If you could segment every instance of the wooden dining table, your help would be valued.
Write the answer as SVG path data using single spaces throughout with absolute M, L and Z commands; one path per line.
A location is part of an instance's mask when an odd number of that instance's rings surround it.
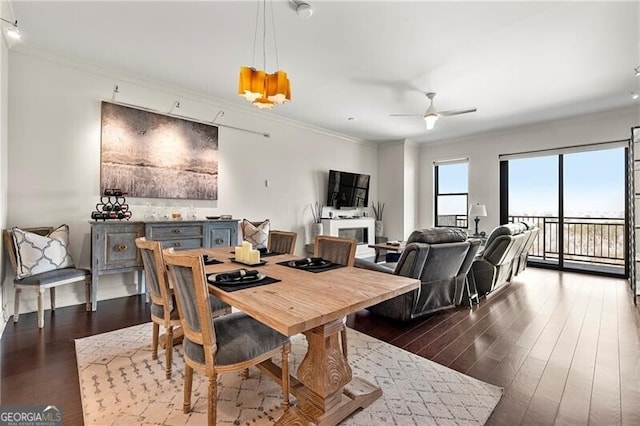
M 351 368 L 340 347 L 339 332 L 345 327 L 343 319 L 346 315 L 417 288 L 420 280 L 351 267 L 342 267 L 316 273 L 276 264 L 285 261 L 299 259 L 299 257 L 287 254 L 265 257 L 266 264 L 259 266 L 246 266 L 231 262 L 233 248 L 222 248 L 197 250 L 223 263 L 205 266 L 207 274 L 227 272 L 239 268 L 255 269 L 269 277 L 281 280 L 276 283 L 229 292 L 209 284 L 210 293 L 243 312 L 287 336 L 303 333 L 308 341 L 307 351 L 297 371 L 296 376 L 291 378 L 291 392 L 298 400 L 297 405 L 286 411 L 276 424 L 283 425 L 306 424 L 335 425 L 358 409 L 367 407 L 383 394 L 379 387 L 362 378 L 353 376 Z M 260 366 L 261 370 L 277 381 L 281 380 L 281 368 L 270 361 Z

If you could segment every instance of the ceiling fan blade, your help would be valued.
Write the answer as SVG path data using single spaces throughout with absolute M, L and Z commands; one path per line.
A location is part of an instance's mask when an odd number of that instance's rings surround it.
M 477 111 L 476 107 L 471 109 L 464 109 L 456 110 L 440 111 L 439 110 L 438 115 L 443 116 L 450 116 L 463 114 L 475 112 Z
M 403 116 L 419 116 L 421 117 L 425 115 L 423 114 L 389 114 L 389 116 L 394 116 L 398 117 Z

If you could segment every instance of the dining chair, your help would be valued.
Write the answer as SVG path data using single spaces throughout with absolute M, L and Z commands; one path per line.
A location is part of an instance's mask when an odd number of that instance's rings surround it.
M 73 267 L 73 261 L 65 262 L 70 266 L 52 269 L 51 262 L 56 262 L 51 253 L 47 254 L 46 250 L 52 250 L 51 243 L 45 240 L 55 232 L 64 232 L 68 240 L 68 227 L 64 225 L 55 229 L 49 226 L 5 229 L 3 233 L 4 247 L 15 275 L 14 282 L 15 293 L 14 300 L 14 313 L 13 317 L 14 323 L 18 323 L 21 293 L 24 288 L 37 291 L 37 321 L 39 329 L 44 327 L 44 293 L 47 288 L 50 292 L 51 311 L 55 311 L 55 290 L 57 286 L 79 282 L 83 282 L 85 286 L 86 312 L 91 310 L 90 292 L 91 286 L 91 270 Z M 68 254 L 65 243 L 59 247 L 58 254 Z M 31 259 L 27 259 L 19 253 L 25 248 L 29 252 Z M 49 268 L 41 268 L 37 265 L 41 260 L 48 264 Z M 51 269 L 43 272 L 30 273 L 41 269 Z M 35 234 L 39 237 L 30 238 L 29 234 Z M 13 235 L 19 230 L 20 237 Z M 25 265 L 29 260 L 31 264 Z
M 208 425 L 212 426 L 216 424 L 217 375 L 242 370 L 269 360 L 278 354 L 282 356 L 282 378 L 283 406 L 286 411 L 289 406 L 289 357 L 291 346 L 289 337 L 285 336 L 260 322 L 241 312 L 236 312 L 213 319 L 207 302 L 209 294 L 202 257 L 196 254 L 187 252 L 181 253 L 170 248 L 162 250 L 168 269 L 168 273 L 174 289 L 184 335 L 183 343 L 185 366 L 184 397 L 183 412 L 188 414 L 191 409 L 191 398 L 193 374 L 194 369 L 208 378 Z
M 268 251 L 271 252 L 286 254 L 294 254 L 295 246 L 296 245 L 297 233 L 293 232 L 286 231 L 270 230 L 268 238 Z
M 352 238 L 339 237 L 322 235 L 317 235 L 314 242 L 314 256 L 330 261 L 337 264 L 348 266 L 354 266 L 357 241 Z M 343 319 L 343 327 L 340 334 L 342 350 L 345 358 L 347 358 L 348 351 L 347 348 L 346 323 L 346 316 Z
M 166 378 L 170 379 L 172 375 L 172 360 L 174 337 L 174 327 L 180 327 L 181 323 L 174 299 L 173 292 L 170 287 L 166 271 L 166 267 L 162 252 L 162 246 L 160 241 L 148 240 L 144 236 L 134 240 L 141 253 L 148 288 L 151 301 L 150 316 L 153 324 L 152 339 L 152 360 L 157 359 L 158 353 L 160 325 L 164 328 L 166 334 L 165 357 L 165 366 Z M 220 316 L 231 312 L 231 306 L 210 295 L 209 305 L 213 316 Z
M 339 237 L 323 235 L 317 235 L 314 244 L 314 256 L 321 257 L 325 260 L 328 260 L 335 263 L 347 266 L 354 266 L 356 246 L 357 246 L 357 241 L 352 238 Z

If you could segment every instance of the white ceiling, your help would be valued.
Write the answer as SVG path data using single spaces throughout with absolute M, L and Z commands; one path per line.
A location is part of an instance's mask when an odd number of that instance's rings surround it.
M 636 2 L 533 2 L 333 1 L 309 0 L 315 12 L 310 19 L 299 18 L 288 1 L 277 1 L 273 4 L 280 67 L 288 72 L 292 88 L 292 103 L 276 107 L 272 113 L 366 140 L 379 141 L 405 139 L 426 142 L 469 135 L 478 132 L 633 105 L 630 93 L 640 89 L 640 81 L 632 70 L 640 64 L 640 4 Z M 236 94 L 239 66 L 251 65 L 257 1 L 47 1 L 13 0 L 12 4 L 24 41 L 13 49 L 38 49 L 101 65 L 220 98 L 241 105 L 249 104 Z M 441 110 L 477 107 L 477 113 L 441 118 L 433 130 L 427 131 L 422 117 L 389 117 L 390 113 L 423 113 L 427 106 L 426 91 L 438 92 L 434 105 Z M 267 71 L 275 71 L 271 49 L 267 54 Z M 262 68 L 261 58 L 255 65 Z

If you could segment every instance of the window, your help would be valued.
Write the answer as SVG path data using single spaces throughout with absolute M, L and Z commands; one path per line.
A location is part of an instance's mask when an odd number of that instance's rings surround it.
M 434 202 L 435 210 L 435 226 L 447 226 L 463 228 L 468 228 L 468 162 L 466 159 L 461 161 L 435 163 L 434 169 L 435 181 L 435 198 Z

